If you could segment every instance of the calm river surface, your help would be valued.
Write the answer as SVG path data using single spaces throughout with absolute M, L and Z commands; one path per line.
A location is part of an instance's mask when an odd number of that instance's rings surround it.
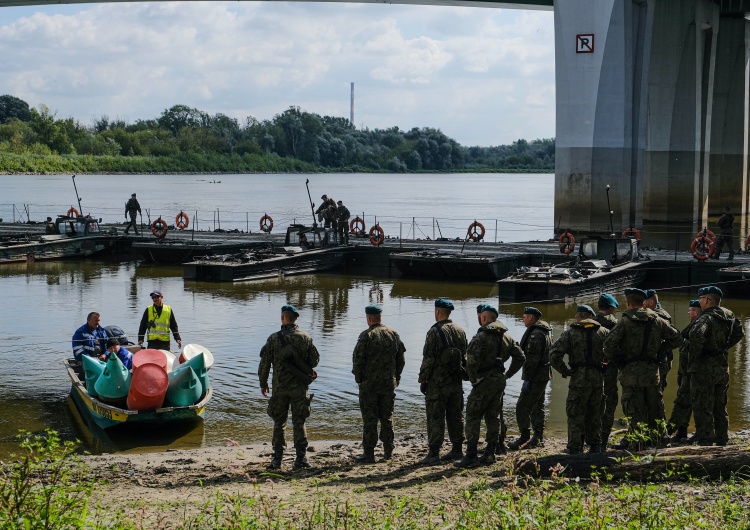
M 433 322 L 433 299 L 444 295 L 457 305 L 452 317 L 472 335 L 477 327 L 475 310 L 477 303 L 497 303 L 497 291 L 493 283 L 451 283 L 324 274 L 233 284 L 214 284 L 183 281 L 181 267 L 155 267 L 132 262 L 43 262 L 0 266 L 0 369 L 0 456 L 16 448 L 14 437 L 19 429 L 35 432 L 51 426 L 68 439 L 80 438 L 91 452 L 184 448 L 224 444 L 228 437 L 241 443 L 270 441 L 272 424 L 258 386 L 257 371 L 260 349 L 269 335 L 278 330 L 280 305 L 290 302 L 300 310 L 299 326 L 311 335 L 321 354 L 318 380 L 310 387 L 315 396 L 308 426 L 310 440 L 359 439 L 361 426 L 356 390 L 351 371 L 351 353 L 359 333 L 367 327 L 363 308 L 372 302 L 384 305 L 384 322 L 398 330 L 407 348 L 407 363 L 397 395 L 396 435 L 425 432 L 424 404 L 416 382 L 425 333 Z M 184 343 L 199 343 L 212 351 L 216 360 L 210 375 L 215 391 L 204 422 L 178 431 L 131 435 L 116 432 L 108 436 L 91 435 L 68 400 L 70 383 L 60 361 L 70 354 L 70 338 L 90 310 L 100 311 L 103 323 L 120 325 L 133 340 L 150 291 L 162 289 L 178 320 Z M 327 192 L 350 207 L 389 223 L 393 230 L 421 230 L 417 237 L 431 236 L 435 217 L 445 237 L 464 235 L 467 218 L 498 229 L 504 241 L 546 239 L 552 235 L 553 175 L 310 175 L 313 198 Z M 211 213 L 220 210 L 222 228 L 241 228 L 247 216 L 252 231 L 261 215 L 267 212 L 281 227 L 295 218 L 306 221 L 311 217 L 303 175 L 220 175 L 221 183 L 209 184 L 204 176 L 143 176 L 80 176 L 75 179 L 86 212 L 111 222 L 121 216 L 125 200 L 135 190 L 143 207 L 171 218 L 181 209 L 198 212 L 205 229 L 215 221 Z M 23 177 L 0 177 L 0 216 L 6 220 L 30 210 L 32 221 L 65 211 L 76 201 L 70 177 Z M 748 344 L 743 340 L 731 355 L 730 420 L 732 430 L 750 426 L 750 375 L 747 368 Z M 566 381 L 557 376 L 548 392 L 549 432 L 564 434 Z M 660 298 L 680 329 L 687 324 L 687 302 L 696 293 L 664 291 Z M 537 304 L 558 336 L 572 320 L 574 304 Z M 500 317 L 516 340 L 523 336 L 522 305 L 502 304 Z M 521 386 L 517 375 L 508 385 L 505 407 L 510 429 L 515 432 L 514 406 Z M 749 302 L 735 299 L 725 301 L 745 322 L 750 313 Z M 669 412 L 676 386 L 674 370 L 664 398 Z

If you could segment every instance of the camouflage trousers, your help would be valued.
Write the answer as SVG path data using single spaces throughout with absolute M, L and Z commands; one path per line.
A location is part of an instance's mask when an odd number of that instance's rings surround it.
M 284 430 L 287 422 L 289 412 L 291 408 L 294 447 L 307 447 L 308 443 L 306 433 L 305 420 L 309 417 L 311 410 L 310 402 L 313 396 L 308 396 L 306 386 L 287 389 L 274 389 L 268 404 L 267 412 L 274 422 L 272 444 L 274 451 L 283 451 L 286 446 Z
M 663 398 L 659 384 L 648 386 L 644 386 L 622 385 L 622 406 L 624 414 L 628 417 L 630 431 L 633 431 L 640 424 L 646 424 L 649 429 L 653 430 L 657 429 L 657 421 L 665 421 L 665 415 Z
M 443 444 L 445 432 L 446 422 L 450 441 L 454 444 L 462 444 L 464 427 L 463 416 L 463 390 L 460 380 L 457 385 L 453 384 L 445 385 L 435 388 L 429 388 L 425 397 L 428 443 L 430 447 L 439 447 Z
M 724 443 L 728 442 L 728 414 L 726 406 L 728 399 L 729 373 L 713 374 L 690 373 L 690 387 L 696 431 L 696 440 L 699 444 Z
M 606 441 L 611 433 L 614 422 L 615 414 L 619 399 L 618 390 L 618 369 L 608 368 L 603 375 L 603 397 L 601 401 L 601 437 L 602 441 Z
M 601 445 L 601 417 L 602 387 L 596 387 L 569 387 L 566 403 L 566 411 L 568 423 L 568 449 L 582 450 L 582 440 L 590 446 Z
M 380 438 L 385 448 L 394 449 L 394 436 L 393 413 L 395 405 L 395 394 L 394 389 L 382 389 L 360 388 L 359 401 L 363 422 L 363 449 L 368 450 L 374 449 L 377 444 L 378 437 L 377 426 L 380 421 Z
M 690 385 L 691 378 L 691 374 L 685 374 L 682 379 L 675 398 L 671 415 L 668 421 L 668 423 L 677 427 L 688 427 L 692 413 L 692 401 Z
M 485 439 L 490 443 L 494 443 L 499 439 L 500 431 L 500 426 L 503 421 L 503 399 L 505 387 L 505 378 L 485 380 L 480 384 L 473 387 L 467 399 L 466 410 L 465 435 L 468 444 L 477 444 L 480 436 L 481 419 L 485 419 L 486 431 Z
M 516 417 L 519 430 L 532 428 L 535 433 L 541 434 L 544 429 L 545 414 L 544 405 L 548 380 L 524 382 L 525 388 L 523 386 L 516 405 Z

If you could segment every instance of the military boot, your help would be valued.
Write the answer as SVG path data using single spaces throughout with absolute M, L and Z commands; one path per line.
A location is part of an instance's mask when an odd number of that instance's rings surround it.
M 294 469 L 305 468 L 309 468 L 310 466 L 306 456 L 307 448 L 306 446 L 297 446 L 296 449 L 296 458 L 294 462 Z
M 429 450 L 427 455 L 422 459 L 418 461 L 418 464 L 423 465 L 431 465 L 440 462 L 439 451 L 439 447 L 434 445 L 433 446 L 429 446 Z
M 467 450 L 465 455 L 460 461 L 455 463 L 456 466 L 462 468 L 471 468 L 479 466 L 480 462 L 477 453 L 477 443 L 467 443 Z
M 393 456 L 393 446 L 384 446 L 384 454 L 383 459 L 386 460 L 391 460 Z
M 543 446 L 543 431 L 541 430 L 539 431 L 535 431 L 533 435 L 529 441 L 526 445 L 526 448 L 533 448 Z
M 442 461 L 454 461 L 459 460 L 463 457 L 462 444 L 461 442 L 457 443 L 453 443 L 451 451 L 439 458 Z
M 530 440 L 530 435 L 531 431 L 527 428 L 521 430 L 522 431 L 519 437 L 508 444 L 508 448 L 512 450 L 519 450 L 524 444 Z
M 594 454 L 602 453 L 602 450 L 600 445 L 591 445 L 588 452 Z
M 355 462 L 362 464 L 374 464 L 375 462 L 374 453 L 374 449 L 372 448 L 369 449 L 365 448 L 362 455 L 355 457 Z
M 483 464 L 490 464 L 495 463 L 496 459 L 495 456 L 496 448 L 496 444 L 491 443 L 487 443 L 487 444 L 483 453 L 479 458 L 479 462 Z
M 277 470 L 281 468 L 282 464 L 283 450 L 274 450 L 273 456 L 271 462 L 266 466 L 270 470 Z

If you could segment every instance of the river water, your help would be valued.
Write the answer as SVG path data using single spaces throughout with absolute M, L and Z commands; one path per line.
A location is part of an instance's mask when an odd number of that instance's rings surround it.
M 183 281 L 181 267 L 156 267 L 133 262 L 40 262 L 1 266 L 0 403 L 0 456 L 13 450 L 18 429 L 35 432 L 51 427 L 68 439 L 80 438 L 91 452 L 184 448 L 223 444 L 229 439 L 242 443 L 270 441 L 272 423 L 265 413 L 266 401 L 260 394 L 257 376 L 259 352 L 267 337 L 279 328 L 279 307 L 290 302 L 300 310 L 299 327 L 310 333 L 321 354 L 318 380 L 310 387 L 315 396 L 308 426 L 310 440 L 334 439 L 357 440 L 362 432 L 355 385 L 351 371 L 351 355 L 358 334 L 367 327 L 363 308 L 372 302 L 384 306 L 384 323 L 398 330 L 407 348 L 407 362 L 398 392 L 395 418 L 397 435 L 425 432 L 424 403 L 416 383 L 424 337 L 433 320 L 433 300 L 440 296 L 451 298 L 457 306 L 452 318 L 472 335 L 477 329 L 475 308 L 478 303 L 498 303 L 494 283 L 449 283 L 331 274 L 312 275 L 233 284 L 218 284 Z M 216 360 L 209 374 L 215 390 L 203 423 L 168 432 L 91 434 L 68 400 L 70 384 L 61 362 L 70 352 L 70 338 L 90 310 L 100 311 L 103 325 L 117 324 L 134 340 L 140 318 L 153 289 L 162 290 L 179 323 L 184 343 L 197 343 L 211 350 Z M 497 222 L 498 238 L 508 242 L 552 237 L 553 175 L 310 175 L 310 187 L 315 199 L 325 192 L 386 225 L 386 232 L 402 230 L 402 237 L 431 238 L 434 225 L 447 237 L 460 237 L 475 218 L 492 228 L 487 237 L 492 240 Z M 207 183 L 208 176 L 80 176 L 75 179 L 85 212 L 116 222 L 132 190 L 152 216 L 172 217 L 181 210 L 198 212 L 199 226 L 209 229 L 219 213 L 222 228 L 254 229 L 258 218 L 267 212 L 279 227 L 294 220 L 308 221 L 311 217 L 304 175 L 220 175 L 221 183 Z M 70 176 L 0 177 L 0 218 L 30 214 L 34 221 L 78 205 Z M 732 429 L 750 426 L 748 344 L 743 339 L 731 356 L 730 420 Z M 548 432 L 563 434 L 566 429 L 565 408 L 566 380 L 555 376 L 547 396 Z M 687 324 L 687 303 L 696 293 L 664 291 L 660 299 L 680 330 Z M 537 303 L 558 336 L 572 320 L 574 305 Z M 518 341 L 523 333 L 521 304 L 502 304 L 500 318 Z M 521 385 L 517 376 L 507 386 L 505 411 L 511 431 L 515 430 L 514 408 Z M 750 308 L 746 300 L 727 299 L 725 304 L 746 321 Z M 665 399 L 668 413 L 674 398 L 676 372 L 671 373 Z

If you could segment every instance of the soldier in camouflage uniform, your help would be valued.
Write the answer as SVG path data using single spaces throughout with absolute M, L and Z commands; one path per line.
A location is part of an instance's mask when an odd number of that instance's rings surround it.
M 618 374 L 618 368 L 614 364 L 610 365 L 605 363 L 603 377 L 603 391 L 601 411 L 601 442 L 602 448 L 606 448 L 608 443 L 608 439 L 614 423 L 614 418 L 619 399 L 617 378 Z M 610 294 L 604 293 L 599 298 L 597 303 L 598 313 L 594 319 L 603 327 L 608 330 L 613 329 L 617 322 L 614 312 L 619 306 L 617 300 Z
M 690 322 L 681 332 L 682 342 L 679 348 L 679 359 L 677 380 L 678 388 L 670 418 L 668 422 L 670 431 L 673 435 L 672 442 L 676 443 L 688 437 L 687 429 L 692 415 L 692 402 L 690 394 L 690 376 L 688 372 L 689 340 L 689 334 L 697 318 L 701 315 L 702 311 L 699 299 L 690 300 L 688 311 Z
M 384 459 L 390 460 L 394 446 L 393 414 L 395 402 L 395 389 L 399 384 L 401 374 L 405 364 L 405 348 L 397 332 L 381 323 L 382 317 L 382 309 L 374 304 L 365 308 L 368 328 L 360 334 L 353 353 L 353 373 L 359 388 L 359 400 L 363 423 L 363 454 L 355 458 L 360 463 L 375 463 L 374 449 L 378 439 L 377 425 L 380 421 L 380 439 L 383 443 Z
M 672 367 L 673 359 L 673 351 L 663 346 L 659 352 L 659 365 L 660 385 L 663 392 L 667 385 L 667 376 Z M 672 320 L 671 315 L 661 307 L 656 291 L 652 289 L 645 290 L 647 298 L 642 307 L 650 309 L 656 313 L 659 317 L 665 319 L 671 326 Z
M 570 377 L 566 408 L 568 424 L 568 441 L 566 451 L 569 455 L 582 453 L 582 444 L 584 440 L 589 445 L 591 453 L 601 453 L 601 408 L 603 384 L 603 347 L 604 341 L 610 332 L 596 321 L 594 311 L 589 305 L 578 305 L 575 316 L 576 320 L 560 337 L 553 345 L 550 351 L 550 360 L 554 369 L 561 373 L 564 378 Z M 568 366 L 564 360 L 566 354 L 568 358 Z
M 497 320 L 498 312 L 493 306 L 485 305 L 480 315 L 481 326 L 469 344 L 467 352 L 467 372 L 472 389 L 467 399 L 465 429 L 467 444 L 467 450 L 463 459 L 456 464 L 460 467 L 473 467 L 483 463 L 491 463 L 495 461 L 495 451 L 499 440 L 503 411 L 503 395 L 507 379 L 511 377 L 523 367 L 525 357 L 519 345 L 507 334 L 508 328 Z M 478 458 L 477 450 L 482 417 L 485 421 L 487 445 L 481 458 Z M 511 364 L 506 373 L 505 362 L 512 358 Z
M 463 373 L 465 375 L 467 340 L 463 329 L 449 319 L 454 306 L 450 300 L 436 299 L 434 305 L 434 315 L 436 323 L 427 332 L 419 375 L 420 389 L 425 396 L 429 453 L 419 464 L 432 464 L 441 461 L 457 460 L 463 457 L 462 449 L 463 439 Z M 446 420 L 452 450 L 440 458 L 439 451 L 444 439 Z
M 338 241 L 341 246 L 349 243 L 349 220 L 352 215 L 349 210 L 340 199 L 337 203 L 337 207 L 335 211 L 335 217 L 338 223 Z
M 664 404 L 659 381 L 658 354 L 662 344 L 671 349 L 679 347 L 681 340 L 680 332 L 658 316 L 652 310 L 643 308 L 647 293 L 639 289 L 631 288 L 625 290 L 627 309 L 604 342 L 605 362 L 610 363 L 615 362 L 620 368 L 620 383 L 622 387 L 622 405 L 624 413 L 629 419 L 629 428 L 632 433 L 642 423 L 653 431 L 657 428 L 659 420 L 665 422 Z M 616 446 L 622 450 L 630 446 L 626 437 Z
M 730 310 L 720 307 L 722 292 L 717 286 L 709 286 L 699 289 L 699 300 L 703 312 L 689 332 L 689 351 L 688 372 L 690 376 L 691 394 L 696 431 L 695 438 L 698 445 L 725 445 L 728 441 L 728 415 L 726 407 L 729 381 L 728 350 L 738 343 L 744 336 L 744 331 L 740 322 Z
M 295 468 L 309 467 L 306 455 L 308 443 L 306 434 L 305 421 L 310 414 L 312 396 L 307 393 L 308 385 L 318 376 L 313 369 L 319 363 L 319 354 L 309 335 L 299 329 L 295 322 L 300 315 L 294 306 L 286 305 L 281 308 L 281 330 L 271 335 L 261 350 L 258 372 L 261 390 L 264 397 L 268 397 L 269 392 L 268 377 L 273 367 L 272 393 L 267 410 L 268 414 L 274 421 L 272 444 L 274 452 L 269 469 L 280 469 L 285 446 L 284 429 L 291 408 L 294 444 L 296 451 Z
M 520 342 L 520 346 L 525 353 L 525 361 L 522 372 L 522 389 L 516 405 L 516 415 L 520 436 L 508 444 L 509 448 L 516 450 L 536 447 L 542 443 L 545 417 L 544 406 L 545 393 L 547 385 L 551 378 L 549 352 L 552 341 L 552 328 L 547 322 L 540 320 L 542 313 L 539 309 L 527 306 L 524 310 L 523 319 L 526 330 Z M 530 436 L 532 426 L 534 433 L 533 437 Z

